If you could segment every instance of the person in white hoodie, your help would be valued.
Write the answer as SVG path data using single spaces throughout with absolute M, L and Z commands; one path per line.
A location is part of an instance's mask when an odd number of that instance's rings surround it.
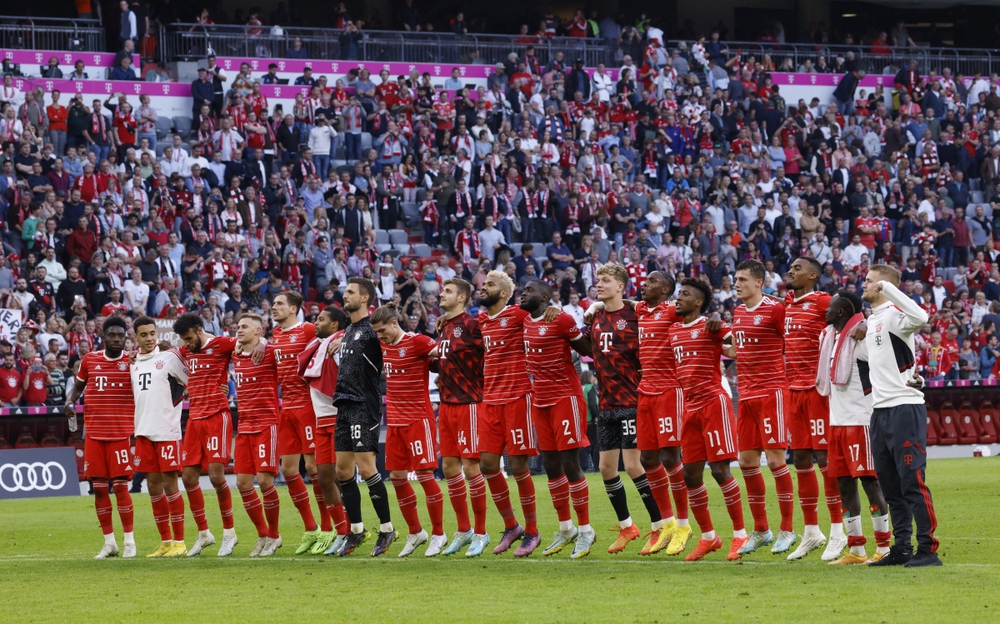
M 331 148 L 338 132 L 328 123 L 324 114 L 320 113 L 315 119 L 316 123 L 309 132 L 308 143 L 320 179 L 326 179 L 330 164 Z

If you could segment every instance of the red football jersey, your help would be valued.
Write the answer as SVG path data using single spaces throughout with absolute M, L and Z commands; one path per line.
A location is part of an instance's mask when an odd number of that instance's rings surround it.
M 425 418 L 433 419 L 434 415 L 429 396 L 429 360 L 427 356 L 438 344 L 426 335 L 405 333 L 398 343 L 392 345 L 382 344 L 383 364 L 386 380 L 387 425 L 392 426 L 406 425 Z
M 17 397 L 23 380 L 22 373 L 15 367 L 8 369 L 4 366 L 0 366 L 0 402 L 9 403 Z
M 649 395 L 657 395 L 678 386 L 673 354 L 668 334 L 670 327 L 682 319 L 676 315 L 674 306 L 665 302 L 651 309 L 644 301 L 640 301 L 635 308 L 638 320 L 639 360 L 642 372 L 638 393 Z
M 797 390 L 807 390 L 815 387 L 816 377 L 819 358 L 819 337 L 826 324 L 825 315 L 832 297 L 828 293 L 815 291 L 793 300 L 786 299 L 785 321 L 786 365 L 789 388 Z
M 724 340 L 731 335 L 731 329 L 727 324 L 723 324 L 723 329 L 714 333 L 706 330 L 706 317 L 700 317 L 689 324 L 679 322 L 672 325 L 669 331 L 670 343 L 674 355 L 676 375 L 683 390 L 686 404 L 696 404 L 702 401 L 715 400 L 719 393 L 725 391 L 722 385 L 720 363 Z
M 784 337 L 785 309 L 782 303 L 764 296 L 753 309 L 747 308 L 745 304 L 738 305 L 733 314 L 732 330 L 737 352 L 737 369 L 740 400 L 766 396 L 770 391 L 787 387 L 784 356 Z
M 583 337 L 572 316 L 562 311 L 551 324 L 545 321 L 543 317 L 536 320 L 527 315 L 524 321 L 523 336 L 527 367 L 532 376 L 532 405 L 543 407 L 551 406 L 568 397 L 582 394 L 582 388 L 577 371 L 572 362 L 570 343 Z
M 84 418 L 85 432 L 88 437 L 97 440 L 116 440 L 131 437 L 134 431 L 134 402 L 128 353 L 124 352 L 116 359 L 108 358 L 103 350 L 86 354 L 82 359 L 77 376 L 78 380 L 86 384 L 84 399 L 85 403 Z
M 523 332 L 524 321 L 528 313 L 515 306 L 507 306 L 493 318 L 484 310 L 479 313 L 478 319 L 484 345 L 484 395 L 483 402 L 487 404 L 507 404 L 533 391 L 525 364 L 525 352 Z
M 599 399 L 599 406 L 602 411 L 617 408 L 636 408 L 638 404 L 638 387 L 640 382 L 639 335 L 637 314 L 630 305 L 626 305 L 613 313 L 602 309 L 596 312 L 589 330 L 589 335 L 592 345 L 592 355 L 598 379 Z
M 438 373 L 437 384 L 442 403 L 452 404 L 469 404 L 483 402 L 483 371 L 484 349 L 483 339 L 478 320 L 469 313 L 462 313 L 450 319 L 445 319 L 442 328 L 438 334 L 439 359 L 433 366 Z
M 315 326 L 310 323 L 299 323 L 286 330 L 276 327 L 273 332 L 273 343 L 278 370 L 278 377 L 281 387 L 281 409 L 307 409 L 312 412 L 312 404 L 308 386 L 298 373 L 298 364 L 297 357 L 311 341 L 315 336 Z
M 276 358 L 276 349 L 269 344 L 266 348 L 265 356 L 260 364 L 254 364 L 249 354 L 233 354 L 234 374 L 238 406 L 238 433 L 256 433 L 278 423 L 278 374 Z
M 228 376 L 230 359 L 237 343 L 236 339 L 228 336 L 216 336 L 203 345 L 199 352 L 193 354 L 186 345 L 180 348 L 181 355 L 188 361 L 189 375 L 188 379 L 189 411 L 189 418 L 194 420 L 206 418 L 222 412 L 229 413 L 228 388 Z

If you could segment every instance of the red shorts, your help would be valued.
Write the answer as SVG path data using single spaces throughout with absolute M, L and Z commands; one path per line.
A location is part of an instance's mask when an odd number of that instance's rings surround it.
M 131 478 L 133 470 L 133 462 L 130 442 L 128 438 L 110 441 L 95 440 L 86 436 L 84 446 L 84 474 L 86 479 L 109 479 L 117 477 L 126 477 Z
M 735 460 L 737 456 L 736 441 L 734 437 L 736 426 L 735 418 L 730 398 L 726 393 L 721 392 L 714 399 L 702 400 L 694 404 L 686 403 L 683 424 L 682 453 L 684 464 L 702 461 L 715 462 Z
M 453 457 L 479 459 L 478 416 L 480 409 L 480 404 L 452 404 L 440 403 L 438 416 L 440 449 L 442 457 Z
M 315 431 L 315 460 L 317 465 L 326 464 L 336 464 L 336 456 L 334 444 L 335 427 L 335 423 L 329 426 L 317 427 Z
M 681 420 L 684 410 L 684 402 L 682 390 L 678 387 L 656 395 L 639 394 L 636 420 L 637 438 L 637 448 L 641 451 L 651 451 L 665 448 L 681 446 Z
M 538 454 L 538 450 L 529 393 L 509 403 L 503 404 L 480 404 L 481 409 L 478 420 L 478 430 L 479 434 L 478 447 L 480 453 L 504 454 L 505 449 L 508 455 L 517 456 L 533 456 Z
M 234 446 L 234 472 L 238 474 L 249 474 L 266 473 L 277 474 L 279 467 L 277 448 L 277 425 L 272 425 L 259 432 L 237 434 Z
M 830 427 L 827 462 L 827 475 L 832 478 L 847 477 L 855 478 L 876 476 L 869 435 L 869 426 L 834 426 Z
M 181 441 L 154 441 L 142 436 L 136 436 L 134 463 L 137 471 L 145 473 L 156 473 L 175 472 L 181 470 Z
M 281 456 L 301 454 L 314 454 L 316 448 L 314 436 L 316 425 L 316 418 L 311 406 L 304 408 L 293 408 L 281 409 L 278 428 L 278 454 Z
M 437 467 L 437 458 L 435 438 L 436 430 L 434 421 L 430 419 L 421 419 L 405 425 L 387 427 L 385 446 L 385 468 L 391 471 L 432 470 Z
M 181 460 L 183 466 L 199 466 L 206 469 L 209 463 L 217 463 L 228 464 L 230 459 L 230 451 L 233 433 L 231 413 L 227 410 L 207 418 L 199 419 L 189 419 L 185 430 Z
M 739 400 L 739 417 L 737 423 L 737 432 L 740 451 L 753 451 L 767 449 L 787 449 L 787 434 L 785 414 L 785 406 L 788 402 L 788 392 L 784 389 L 774 389 L 764 396 Z
M 790 416 L 787 420 L 790 439 L 790 447 L 794 450 L 826 450 L 828 441 L 826 433 L 829 415 L 829 398 L 819 394 L 814 388 L 806 390 L 790 390 Z
M 545 451 L 562 451 L 589 446 L 589 441 L 587 437 L 586 403 L 582 395 L 575 395 L 564 398 L 554 405 L 543 407 L 533 406 L 535 414 L 536 431 L 538 439 L 538 449 Z

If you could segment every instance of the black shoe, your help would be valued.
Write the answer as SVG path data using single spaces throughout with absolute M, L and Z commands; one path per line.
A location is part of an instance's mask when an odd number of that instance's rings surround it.
M 944 564 L 936 553 L 924 552 L 920 552 L 918 551 L 910 560 L 905 563 L 905 567 L 922 567 L 941 566 Z
M 876 561 L 870 562 L 867 565 L 871 567 L 883 566 L 906 565 L 911 559 L 913 557 L 912 552 L 906 552 L 895 546 L 892 546 L 888 554 L 882 558 Z
M 377 557 L 385 553 L 391 544 L 396 540 L 398 535 L 396 531 L 393 530 L 388 532 L 379 532 L 376 544 L 371 553 L 371 557 Z
M 358 546 L 369 538 L 370 534 L 368 530 L 364 530 L 360 533 L 349 533 L 341 549 L 337 554 L 341 557 L 351 554 Z

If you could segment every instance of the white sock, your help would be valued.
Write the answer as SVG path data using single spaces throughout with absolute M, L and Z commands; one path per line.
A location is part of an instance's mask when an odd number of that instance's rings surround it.
M 352 523 L 350 529 L 351 527 L 351 533 L 355 534 L 359 534 L 364 532 L 364 527 L 363 523 Z
M 592 531 L 592 528 L 590 524 L 585 524 L 587 525 L 579 525 L 578 529 L 580 533 L 586 533 Z
M 624 529 L 632 526 L 633 524 L 631 517 L 626 518 L 626 519 L 619 522 L 620 528 Z
M 831 524 L 830 531 L 830 538 L 839 537 L 845 537 L 844 528 L 843 524 L 839 523 L 834 523 L 836 524 Z
M 112 533 L 104 535 L 105 544 L 108 545 L 117 545 L 117 544 L 114 533 Z
M 379 526 L 379 531 L 383 533 L 392 532 L 394 528 L 391 522 L 387 523 L 381 523 Z
M 206 529 L 206 530 L 197 532 L 199 533 L 199 537 L 207 537 L 210 535 L 210 531 Z
M 651 531 L 654 531 L 662 529 L 663 527 L 666 523 L 667 522 L 661 519 L 660 521 L 652 522 L 650 528 Z
M 134 545 L 135 543 L 134 536 L 134 532 L 124 532 L 124 544 L 129 545 L 129 544 Z M 110 535 L 112 542 L 114 541 L 114 534 Z
M 224 537 L 236 537 L 236 535 L 235 528 L 224 528 L 224 529 L 223 533 Z
M 703 540 L 710 541 L 714 540 L 716 537 L 716 532 L 714 530 L 707 532 L 703 532 L 702 535 L 701 539 Z
M 740 530 L 734 530 L 734 538 L 747 538 L 748 536 L 747 532 L 744 528 Z
M 851 536 L 859 536 L 863 535 L 863 530 L 860 516 L 855 516 L 853 517 L 845 517 L 844 522 L 847 534 Z M 864 546 L 852 546 L 850 549 L 851 554 L 858 556 L 865 556 L 866 552 Z
M 559 521 L 559 531 L 565 534 L 570 534 L 573 529 L 573 524 L 571 520 L 567 521 Z
M 813 538 L 822 538 L 823 536 L 819 529 L 818 525 L 805 525 L 803 537 L 806 539 Z
M 875 532 L 889 532 L 889 518 L 886 514 L 881 516 L 872 516 L 872 523 Z M 881 554 L 888 554 L 889 550 L 890 550 L 888 546 L 877 546 L 876 551 Z
M 688 517 L 684 519 L 678 519 L 676 520 L 677 526 L 688 526 L 689 522 L 689 521 Z

